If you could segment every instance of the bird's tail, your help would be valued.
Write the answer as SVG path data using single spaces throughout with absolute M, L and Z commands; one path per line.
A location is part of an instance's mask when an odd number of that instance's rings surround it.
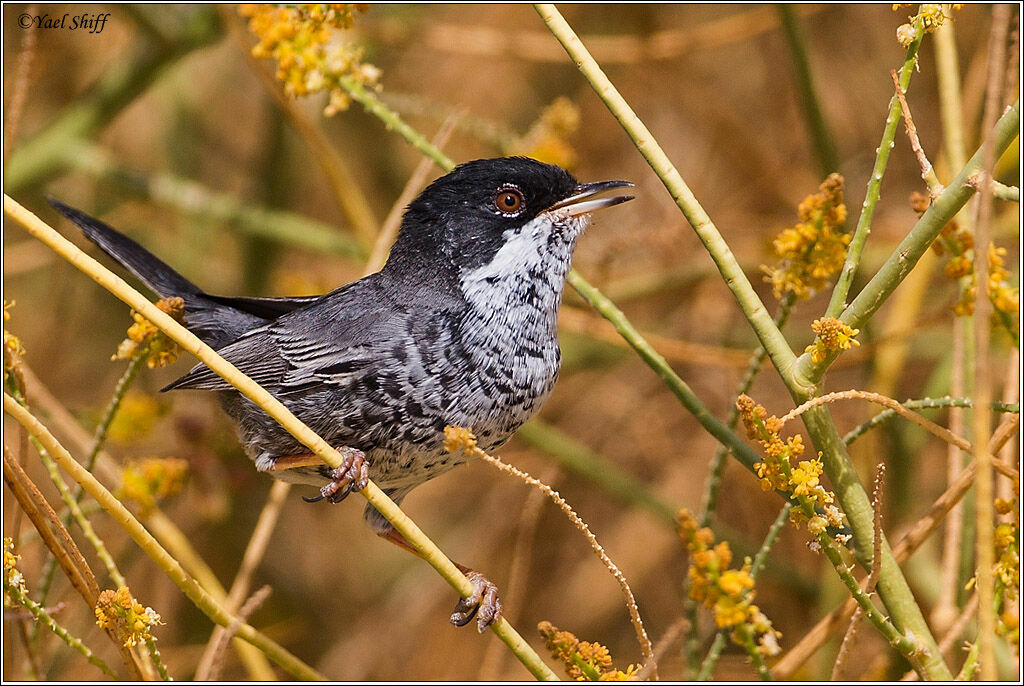
M 79 227 L 85 236 L 134 275 L 159 296 L 164 298 L 177 296 L 182 297 L 201 295 L 200 289 L 133 240 L 122 234 L 106 224 L 76 209 L 50 198 L 49 202 L 53 207 Z

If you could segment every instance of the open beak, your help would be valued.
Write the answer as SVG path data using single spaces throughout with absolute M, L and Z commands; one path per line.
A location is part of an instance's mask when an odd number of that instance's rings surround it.
M 577 216 L 632 200 L 634 196 L 624 195 L 600 198 L 592 198 L 598 194 L 612 189 L 635 186 L 631 182 L 620 180 L 590 183 L 577 186 L 572 195 L 556 203 L 545 211 L 550 212 L 554 211 L 566 216 Z

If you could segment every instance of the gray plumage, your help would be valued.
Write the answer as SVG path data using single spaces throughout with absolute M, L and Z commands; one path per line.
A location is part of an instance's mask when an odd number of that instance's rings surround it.
M 625 201 L 628 197 L 584 201 L 596 192 L 630 184 L 615 181 L 581 186 L 564 170 L 523 157 L 467 162 L 433 183 L 407 209 L 401 231 L 383 270 L 317 298 L 233 298 L 207 295 L 131 240 L 85 214 L 53 201 L 54 206 L 78 225 L 86 235 L 162 297 L 181 296 L 186 302 L 185 324 L 243 372 L 264 387 L 331 445 L 361 449 L 369 462 L 369 476 L 397 502 L 413 488 L 465 461 L 442 448 L 445 425 L 471 427 L 485 451 L 498 447 L 538 410 L 553 388 L 559 369 L 557 314 L 575 244 L 588 223 L 589 211 Z M 201 364 L 166 388 L 217 391 L 224 409 L 236 423 L 242 444 L 259 469 L 270 470 L 277 458 L 310 452 L 274 421 L 205 366 Z M 276 478 L 321 486 L 332 479 L 327 466 L 272 471 Z M 390 526 L 368 505 L 365 517 L 379 533 Z

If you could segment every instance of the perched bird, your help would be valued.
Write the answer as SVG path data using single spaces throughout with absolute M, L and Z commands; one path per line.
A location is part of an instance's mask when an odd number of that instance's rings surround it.
M 371 479 L 399 504 L 412 488 L 466 461 L 443 447 L 445 425 L 470 427 L 485 451 L 501 445 L 542 406 L 556 382 L 560 360 L 556 318 L 574 249 L 592 211 L 632 200 L 632 196 L 593 197 L 604 191 L 633 185 L 623 180 L 581 184 L 564 169 L 523 157 L 468 161 L 432 183 L 406 209 L 399 234 L 382 270 L 321 296 L 292 298 L 221 297 L 205 293 L 132 240 L 86 214 L 51 199 L 53 206 L 78 226 L 88 238 L 161 297 L 181 297 L 185 302 L 184 324 L 240 370 L 260 384 L 343 455 L 344 466 L 332 471 L 270 417 L 202 363 L 165 388 L 216 391 L 227 414 L 234 420 L 246 452 L 260 470 L 287 481 L 322 486 L 319 498 L 337 502 Z M 476 616 L 481 631 L 501 613 L 496 587 L 480 574 L 462 566 L 474 585 L 474 596 L 461 600 L 450 620 L 461 626 Z M 379 536 L 416 552 L 369 504 L 363 516 Z

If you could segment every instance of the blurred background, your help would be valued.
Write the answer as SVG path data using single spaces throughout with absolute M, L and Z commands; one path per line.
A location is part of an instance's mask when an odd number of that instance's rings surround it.
M 423 156 L 357 104 L 328 118 L 322 93 L 281 105 L 270 62 L 247 54 L 255 41 L 235 7 L 171 5 L 3 5 L 5 191 L 84 248 L 86 242 L 44 202 L 47 194 L 84 209 L 132 236 L 204 289 L 219 294 L 282 295 L 321 293 L 361 276 L 373 238 Z M 630 179 L 638 200 L 599 215 L 577 250 L 574 266 L 627 314 L 717 417 L 726 418 L 756 340 L 697 238 L 643 159 L 529 5 L 371 5 L 341 37 L 365 50 L 363 61 L 380 69 L 380 99 L 429 139 L 449 120 L 456 124 L 443 150 L 457 162 L 512 153 L 538 156 L 568 166 L 580 180 Z M 802 40 L 835 153 L 828 168 L 807 123 L 784 13 L 774 6 L 622 5 L 562 7 L 566 18 L 658 140 L 715 222 L 771 312 L 778 305 L 759 268 L 772 262 L 771 239 L 796 221 L 796 205 L 832 170 L 845 175 L 851 222 L 855 223 L 893 90 L 889 72 L 905 60 L 895 30 L 916 10 L 880 5 L 792 7 L 789 18 Z M 563 308 L 561 378 L 538 420 L 497 454 L 556 488 L 583 517 L 630 582 L 649 633 L 657 643 L 682 615 L 687 559 L 671 517 L 678 507 L 698 511 L 716 445 L 660 381 L 570 289 Z M 363 523 L 361 497 L 336 506 L 303 503 L 311 488 L 293 488 L 253 582 L 273 592 L 250 621 L 332 679 L 524 679 L 530 676 L 493 637 L 446 623 L 457 596 L 428 565 L 376 538 Z M 483 572 L 501 588 L 507 617 L 540 652 L 544 649 L 535 627 L 542 620 L 608 646 L 620 670 L 641 659 L 617 585 L 563 515 L 524 485 L 483 463 L 472 463 L 421 486 L 403 508 L 452 558 Z M 229 586 L 272 483 L 246 459 L 213 398 L 197 392 L 156 393 L 194 363 L 185 354 L 173 368 L 143 370 L 111 432 L 107 450 L 118 460 L 171 456 L 188 460 L 189 484 L 161 506 L 225 585 Z M 91 432 L 126 365 L 110 360 L 131 321 L 125 306 L 4 218 L 4 303 L 15 301 L 4 327 L 22 340 L 25 366 Z M 901 399 L 948 393 L 955 284 L 930 252 L 916 272 L 916 292 L 891 299 L 829 374 L 828 391 L 862 387 Z M 866 484 L 880 459 L 890 466 L 884 507 L 890 535 L 908 526 L 944 490 L 946 446 L 909 424 L 889 424 L 852 447 Z M 845 597 L 832 569 L 806 547 L 806 533 L 786 527 L 758 584 L 757 603 L 781 631 L 784 651 Z M 92 516 L 140 602 L 157 610 L 166 622 L 154 632 L 172 676 L 189 679 L 213 626 L 106 516 Z M 855 289 L 880 265 L 917 219 L 907 198 L 926 189 L 901 125 Z M 738 560 L 755 552 L 782 503 L 739 464 L 726 462 L 714 530 L 731 543 Z M 991 8 L 968 4 L 954 18 L 970 153 L 977 148 Z M 908 98 L 923 145 L 945 182 L 953 177 L 943 155 L 933 42 L 926 38 Z M 116 653 L 62 578 L 48 603 L 67 602 L 59 620 L 115 664 Z M 894 677 L 903 670 L 873 631 L 863 629 L 851 676 Z M 76 680 L 100 676 L 79 656 L 44 636 L 42 678 Z M 929 543 L 905 567 L 925 612 L 936 597 L 939 546 Z M 1017 205 L 997 202 L 993 230 L 1015 279 L 1019 271 Z M 19 16 L 110 15 L 102 30 L 22 29 Z M 809 324 L 827 305 L 827 292 L 798 304 L 785 330 L 795 351 L 812 342 Z M 787 391 L 766 365 L 749 394 L 779 416 L 792 407 Z M 997 395 L 1017 386 L 1007 337 L 997 332 L 992 343 Z M 41 566 L 41 545 L 22 521 L 20 563 L 31 591 Z M 720 679 L 755 679 L 744 653 L 730 645 L 715 676 Z M 877 409 L 849 401 L 831 407 L 841 432 L 871 417 Z M 4 640 L 5 678 L 29 676 L 20 642 Z M 661 659 L 662 678 L 687 678 L 678 639 Z M 828 677 L 836 644 L 805 666 L 806 678 Z M 59 502 L 37 459 L 29 455 L 26 468 L 52 502 Z M 227 651 L 221 677 L 247 678 L 234 652 Z M 13 536 L 16 505 L 5 490 L 4 536 Z M 702 610 L 700 638 L 710 643 L 714 622 Z M 634 487 L 626 497 L 593 475 Z M 334 151 L 334 177 L 324 171 L 325 146 Z M 102 569 L 89 547 L 79 542 L 98 575 Z M 1017 179 L 1015 144 L 1007 179 Z M 569 463 L 591 457 L 590 473 Z M 17 433 L 5 416 L 5 443 Z

